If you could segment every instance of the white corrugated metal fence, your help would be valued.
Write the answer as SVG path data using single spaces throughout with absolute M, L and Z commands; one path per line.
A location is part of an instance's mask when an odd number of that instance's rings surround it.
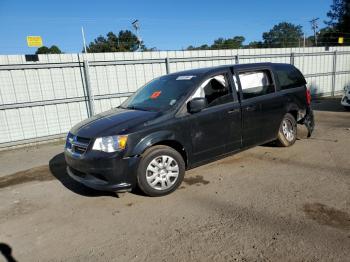
M 86 74 L 83 61 L 88 59 L 91 91 L 94 96 L 95 114 L 117 106 L 138 88 L 155 77 L 166 74 L 167 71 L 174 72 L 188 69 L 228 64 L 264 62 L 275 62 L 292 63 L 303 72 L 314 95 L 329 95 L 340 94 L 345 86 L 350 85 L 350 47 L 330 47 L 328 51 L 321 47 L 311 48 L 248 49 L 228 50 L 172 51 L 121 53 L 76 54 L 46 55 L 39 55 L 39 62 L 26 62 L 24 55 L 18 55 L 0 56 L 0 148 L 8 146 L 58 137 L 65 133 L 76 123 L 88 117 L 89 113 L 89 100 L 87 95 Z

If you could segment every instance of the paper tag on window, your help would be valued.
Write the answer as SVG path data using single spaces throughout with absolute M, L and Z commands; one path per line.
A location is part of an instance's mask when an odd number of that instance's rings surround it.
M 190 80 L 196 76 L 190 75 L 186 75 L 184 76 L 179 76 L 175 79 L 178 80 Z
M 157 91 L 153 92 L 153 93 L 150 97 L 151 99 L 155 99 L 159 97 L 161 93 L 161 91 Z

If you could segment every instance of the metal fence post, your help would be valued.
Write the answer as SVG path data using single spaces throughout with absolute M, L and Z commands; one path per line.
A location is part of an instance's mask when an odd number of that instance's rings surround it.
M 84 67 L 83 65 L 85 80 L 86 88 L 88 100 L 89 110 L 89 117 L 93 116 L 95 113 L 94 103 L 93 94 L 91 88 L 91 84 L 89 72 L 89 65 L 88 60 L 84 59 L 83 63 Z
M 292 52 L 290 55 L 290 64 L 293 65 L 294 65 L 295 55 L 296 54 Z
M 165 59 L 166 71 L 166 73 L 169 74 L 170 72 L 170 60 L 167 56 Z
M 235 55 L 235 64 L 239 64 L 239 55 Z
M 336 77 L 336 73 L 337 67 L 336 69 L 337 59 L 337 51 L 334 51 L 333 54 L 333 58 L 332 75 L 332 88 L 331 95 L 334 96 L 335 94 Z

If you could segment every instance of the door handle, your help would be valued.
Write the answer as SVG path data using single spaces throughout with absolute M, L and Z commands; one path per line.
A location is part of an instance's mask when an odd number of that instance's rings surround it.
M 238 107 L 237 109 L 233 109 L 228 111 L 228 114 L 236 113 L 240 112 L 240 110 Z
M 244 109 L 247 111 L 252 112 L 250 111 L 255 111 L 256 110 L 256 106 L 248 106 Z

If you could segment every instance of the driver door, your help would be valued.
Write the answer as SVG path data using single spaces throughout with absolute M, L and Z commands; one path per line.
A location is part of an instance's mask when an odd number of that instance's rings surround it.
M 241 146 L 241 120 L 240 105 L 238 101 L 236 92 L 232 87 L 232 83 L 229 71 L 223 71 L 206 79 L 195 92 L 191 99 L 198 97 L 205 97 L 207 100 L 207 107 L 200 112 L 189 115 L 188 119 L 191 127 L 188 131 L 191 136 L 193 157 L 193 163 L 204 161 L 221 155 L 227 152 L 238 150 Z

